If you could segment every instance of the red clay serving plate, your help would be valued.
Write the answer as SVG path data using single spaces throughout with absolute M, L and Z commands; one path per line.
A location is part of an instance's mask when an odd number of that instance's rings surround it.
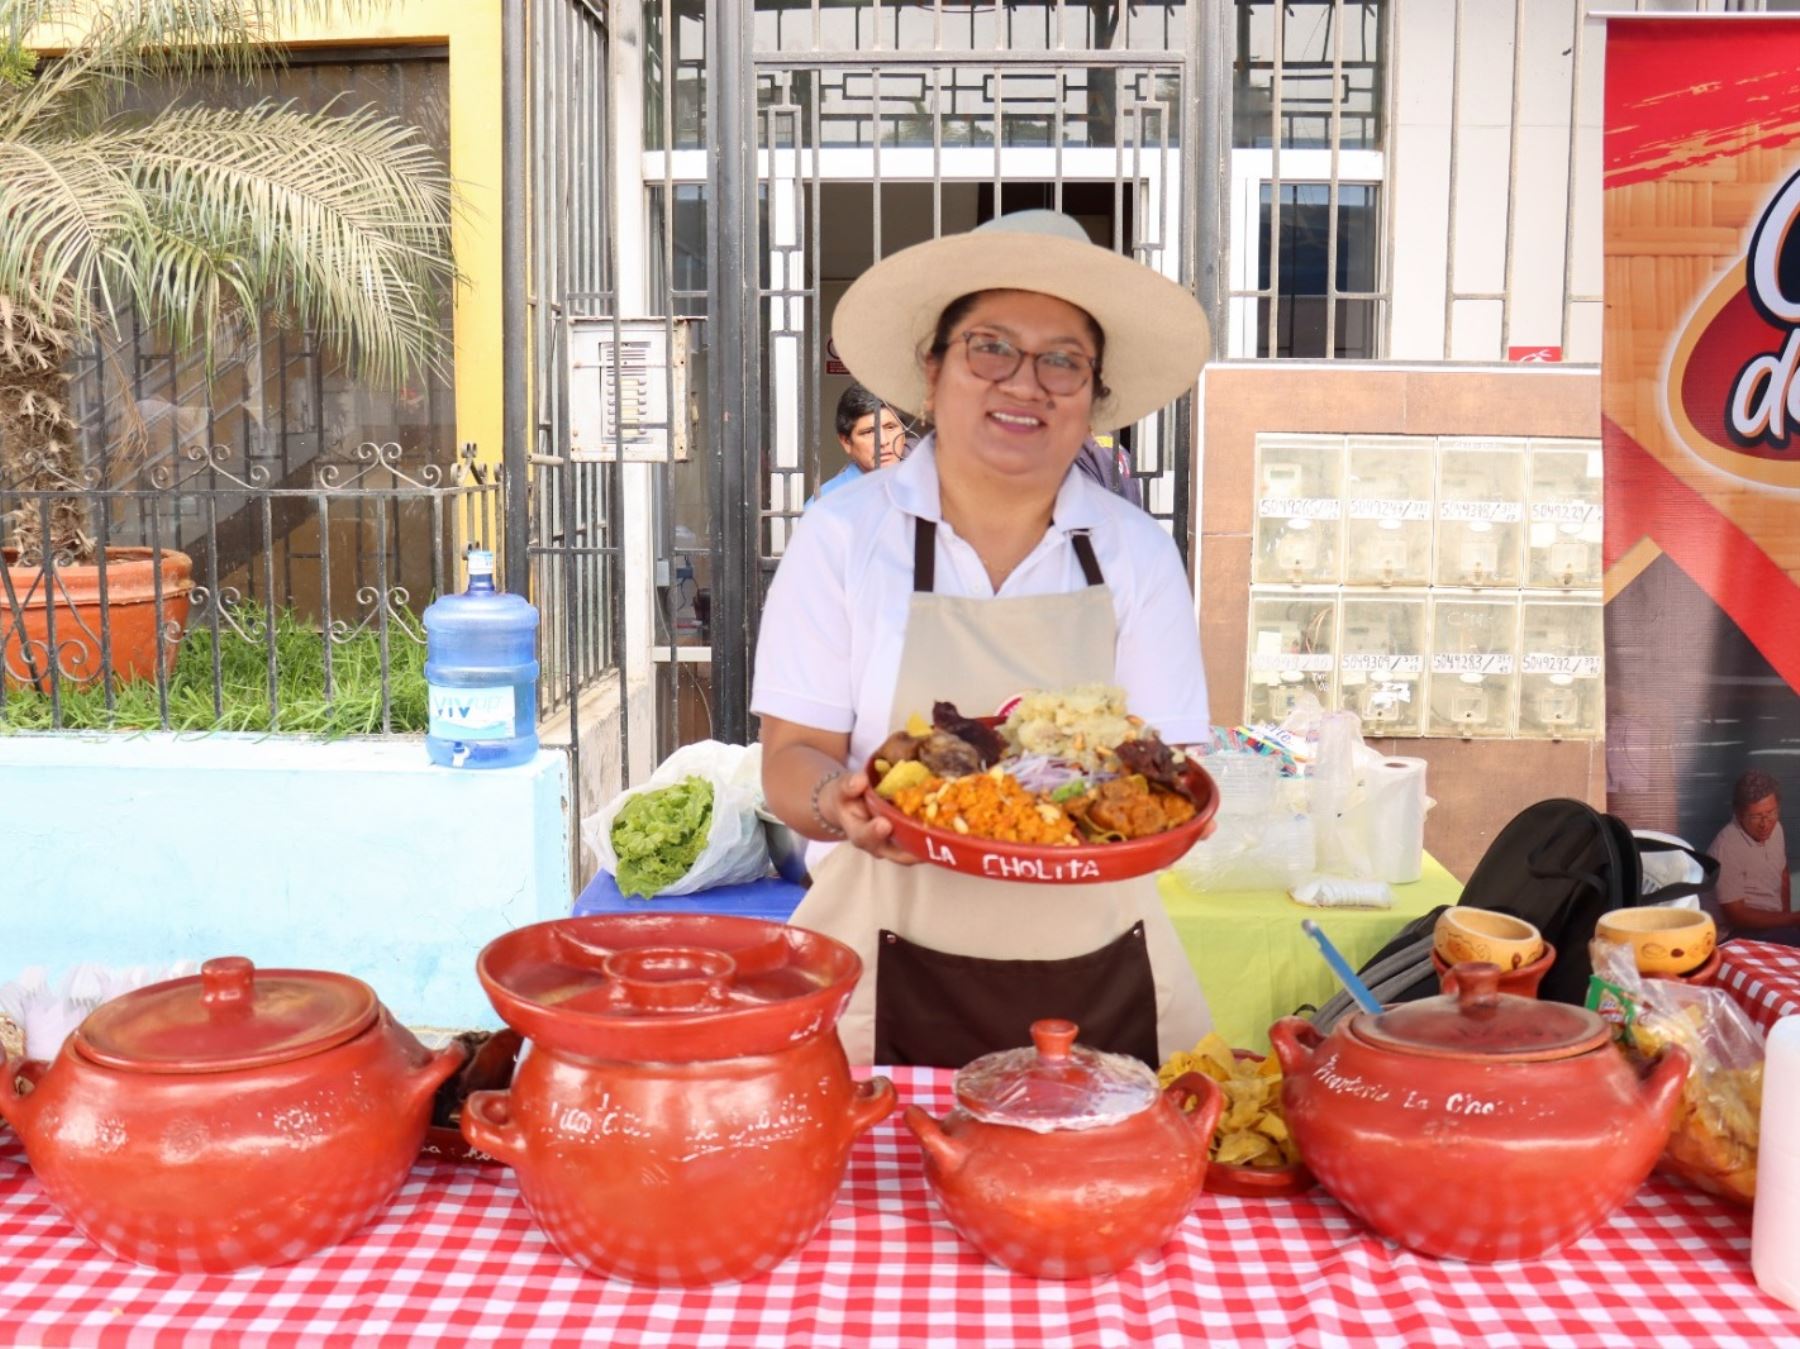
M 1111 882 L 1132 879 L 1169 867 L 1192 847 L 1219 807 L 1219 789 L 1191 755 L 1184 766 L 1185 780 L 1200 803 L 1197 814 L 1183 825 L 1154 835 L 1123 842 L 1062 846 L 1014 843 L 980 838 L 920 823 L 871 790 L 864 796 L 873 814 L 892 823 L 894 843 L 925 860 L 955 871 L 990 879 L 1055 884 Z M 873 783 L 879 776 L 870 765 L 868 772 Z

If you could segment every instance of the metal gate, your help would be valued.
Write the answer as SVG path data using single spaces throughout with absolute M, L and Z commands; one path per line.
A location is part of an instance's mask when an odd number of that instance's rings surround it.
M 733 740 L 749 735 L 748 691 L 761 598 L 794 523 L 823 477 L 836 391 L 847 379 L 828 343 L 836 296 L 861 270 L 898 249 L 1018 208 L 1051 207 L 1078 216 L 1095 239 L 1191 287 L 1202 270 L 1194 232 L 1210 203 L 1198 108 L 1216 82 L 1196 79 L 1191 56 L 1211 7 L 1098 5 L 821 7 L 719 5 L 708 12 L 706 76 L 711 157 L 708 307 L 713 348 L 708 394 L 718 458 L 711 622 L 715 734 Z M 1187 554 L 1192 536 L 1192 397 L 1125 430 L 1149 508 Z

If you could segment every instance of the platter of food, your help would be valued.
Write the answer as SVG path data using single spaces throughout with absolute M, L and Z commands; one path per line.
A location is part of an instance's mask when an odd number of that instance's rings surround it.
M 1121 689 L 1092 684 L 1060 693 L 1028 692 L 1002 717 L 967 717 L 948 701 L 935 704 L 930 721 L 918 715 L 875 750 L 867 765 L 871 811 L 892 824 L 894 843 L 936 866 L 991 879 L 1060 884 L 1129 880 L 1167 867 L 1191 849 L 1218 808 L 1218 788 L 1195 759 L 1164 743 L 1141 719 L 1126 712 Z

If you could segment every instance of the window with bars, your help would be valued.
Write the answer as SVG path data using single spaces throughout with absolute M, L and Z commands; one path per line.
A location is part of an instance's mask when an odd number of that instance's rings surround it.
M 1373 184 L 1338 184 L 1334 240 L 1332 191 L 1329 182 L 1280 183 L 1280 212 L 1274 209 L 1277 185 L 1265 182 L 1260 189 L 1259 239 L 1263 241 L 1258 279 L 1259 299 L 1259 354 L 1269 354 L 1267 339 L 1273 310 L 1275 337 L 1273 356 L 1295 358 L 1374 358 L 1378 353 L 1379 299 L 1346 297 L 1346 293 L 1368 297 L 1377 285 L 1380 188 Z

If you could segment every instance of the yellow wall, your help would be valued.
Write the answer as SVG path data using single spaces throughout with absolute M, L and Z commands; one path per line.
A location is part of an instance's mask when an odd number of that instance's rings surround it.
M 464 277 L 454 309 L 455 394 L 458 442 L 475 441 L 483 462 L 499 463 L 502 455 L 503 407 L 501 320 L 504 297 L 502 283 L 502 177 L 501 0 L 398 0 L 382 12 L 301 25 L 291 34 L 296 45 L 413 44 L 449 46 L 450 169 L 459 186 L 459 213 L 452 230 L 455 260 Z

